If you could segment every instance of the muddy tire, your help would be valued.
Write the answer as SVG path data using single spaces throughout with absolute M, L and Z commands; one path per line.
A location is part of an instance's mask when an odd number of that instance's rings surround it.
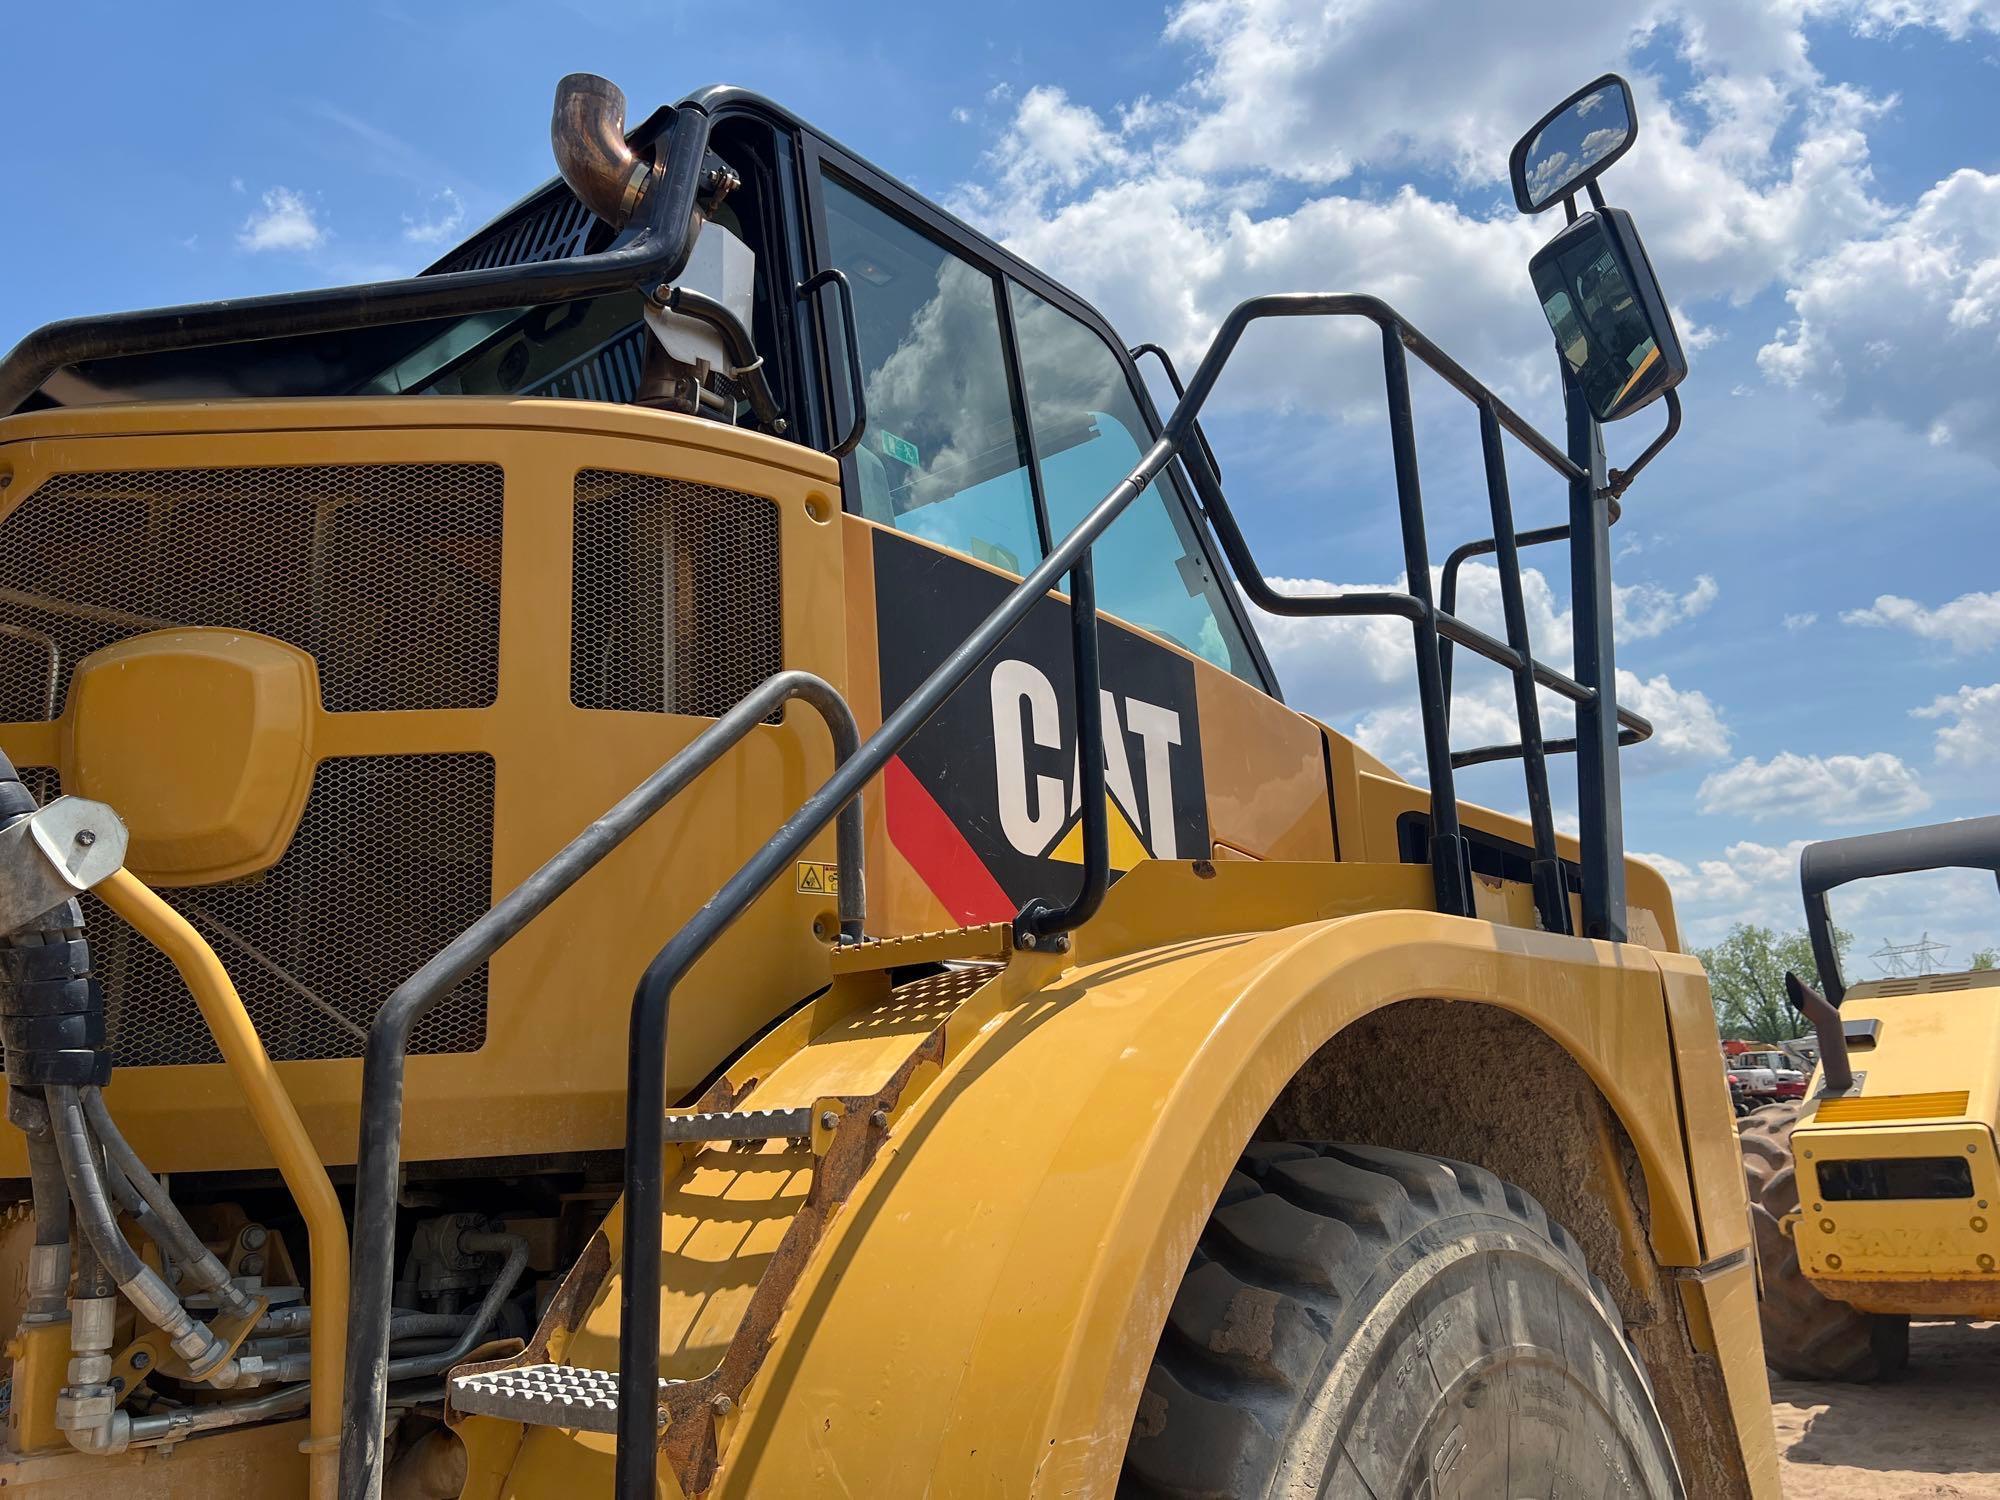
M 1776 1373 L 1794 1379 L 1868 1382 L 1896 1375 L 1906 1366 L 1908 1358 L 1908 1318 L 1864 1313 L 1822 1295 L 1803 1273 L 1794 1241 L 1780 1229 L 1781 1219 L 1800 1208 L 1792 1151 L 1792 1132 L 1802 1105 L 1798 1100 L 1760 1106 L 1739 1122 L 1738 1129 L 1763 1292 L 1760 1310 L 1767 1365 Z
M 1364 1146 L 1256 1143 L 1243 1155 L 1210 1219 L 1170 1313 L 1129 1438 L 1120 1495 L 1154 1497 L 1326 1497 L 1330 1500 L 1571 1494 L 1682 1497 L 1668 1437 L 1607 1289 L 1588 1271 L 1577 1243 L 1529 1195 L 1481 1168 L 1428 1156 Z

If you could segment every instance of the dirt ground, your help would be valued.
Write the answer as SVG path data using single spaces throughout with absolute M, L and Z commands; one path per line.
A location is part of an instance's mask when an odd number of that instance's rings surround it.
M 1912 1327 L 1910 1371 L 1897 1382 L 1876 1386 L 1853 1386 L 1772 1379 L 1773 1411 L 1787 1500 L 1913 1500 L 1917 1497 L 1989 1497 L 2000 1500 L 2000 1324 L 1933 1324 Z

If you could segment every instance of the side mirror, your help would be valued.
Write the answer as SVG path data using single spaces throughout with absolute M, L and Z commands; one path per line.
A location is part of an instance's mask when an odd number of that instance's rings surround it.
M 1510 156 L 1510 173 L 1518 209 L 1534 215 L 1585 188 L 1628 151 L 1636 138 L 1636 114 L 1630 89 L 1623 77 L 1609 73 L 1570 96 L 1535 125 L 1515 146 Z
M 1629 215 L 1614 207 L 1583 214 L 1534 255 L 1528 269 L 1568 371 L 1577 379 L 1593 416 L 1602 423 L 1635 413 L 1680 383 L 1688 372 L 1686 357 L 1642 243 Z

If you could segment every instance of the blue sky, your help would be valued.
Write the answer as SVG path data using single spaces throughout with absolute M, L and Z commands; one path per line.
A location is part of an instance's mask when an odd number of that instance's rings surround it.
M 1160 339 L 1190 363 L 1229 304 L 1256 291 L 1330 289 L 1380 292 L 1553 431 L 1554 363 L 1526 282 L 1525 259 L 1555 225 L 1513 214 L 1504 189 L 1505 147 L 1568 87 L 1615 67 L 1635 82 L 1641 137 L 1605 190 L 1637 217 L 1692 349 L 1685 434 L 1632 491 L 1616 540 L 1629 695 L 1661 723 L 1660 740 L 1626 755 L 1628 845 L 1660 858 L 1699 939 L 1739 918 L 1796 923 L 1796 844 L 1839 833 L 1993 812 L 2000 724 L 2000 14 L 1989 0 L 1681 0 L 1625 7 L 1547 0 L 1526 28 L 1516 8 L 1440 0 L 1351 0 L 1333 17 L 1303 0 L 1190 0 L 1178 5 L 683 6 L 578 4 L 234 6 L 41 6 L 9 18 L 18 57 L 91 58 L 87 86 L 69 66 L 22 70 L 10 87 L 10 115 L 45 124 L 0 161 L 11 232 L 0 243 L 0 343 L 56 316 L 377 277 L 414 269 L 548 175 L 547 106 L 555 77 L 580 68 L 612 76 L 641 111 L 712 80 L 755 86 L 1010 243 L 1102 307 L 1129 340 Z M 1252 339 L 1231 369 L 1209 424 L 1251 539 L 1272 572 L 1311 587 L 1389 583 L 1400 569 L 1375 360 L 1349 338 L 1317 326 Z M 1291 701 L 1412 765 L 1408 641 L 1395 627 L 1351 624 L 1267 631 Z M 1960 955 L 2000 937 L 2000 900 L 1989 881 L 1885 883 L 1838 910 L 1869 951 L 1928 929 Z M 1420 388 L 1420 429 L 1434 554 L 1481 530 L 1483 500 L 1469 410 Z M 1542 652 L 1560 657 L 1566 605 L 1560 559 L 1528 559 Z M 1460 671 L 1461 744 L 1501 719 L 1505 682 L 1477 665 Z M 1511 455 L 1522 525 L 1556 519 L 1562 495 Z M 1523 805 L 1515 772 L 1472 776 L 1466 791 L 1504 809 Z M 1610 432 L 1615 462 L 1651 438 L 1651 411 Z M 1491 575 L 1472 575 L 1466 608 L 1492 610 Z

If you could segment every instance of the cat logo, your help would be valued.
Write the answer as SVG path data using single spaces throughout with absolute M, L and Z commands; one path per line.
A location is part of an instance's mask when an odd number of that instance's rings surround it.
M 954 920 L 965 923 L 1005 920 L 1036 896 L 1060 896 L 1075 887 L 1081 855 L 1078 752 L 1068 607 L 1057 599 L 1037 604 L 1002 646 L 928 722 L 884 771 L 884 799 L 889 840 Z M 1108 823 L 1113 871 L 1127 871 L 1142 860 L 1203 858 L 1210 848 L 1193 665 L 1186 657 L 1105 620 L 1099 634 Z M 885 713 L 907 696 L 1006 595 L 1008 580 L 942 552 L 882 530 L 874 540 L 881 695 Z
M 1063 750 L 1056 688 L 1032 662 L 1009 657 L 994 664 L 989 681 L 1000 827 L 1015 851 L 1074 863 L 1082 861 L 1078 749 L 1069 749 L 1067 781 L 1029 767 L 1032 752 Z M 1122 699 L 1105 689 L 1101 697 L 1112 868 L 1124 870 L 1146 857 L 1175 859 L 1179 850 L 1172 816 L 1172 751 L 1182 743 L 1180 714 L 1133 695 Z M 1165 811 L 1152 838 L 1145 837 L 1153 807 Z M 1143 801 L 1132 771 L 1135 759 L 1142 771 Z

